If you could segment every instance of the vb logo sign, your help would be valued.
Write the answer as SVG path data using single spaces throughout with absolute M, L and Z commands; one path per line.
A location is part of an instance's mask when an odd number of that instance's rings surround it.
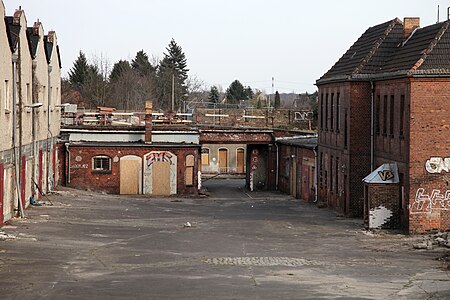
M 394 173 L 390 170 L 385 170 L 381 171 L 378 171 L 378 174 L 383 182 L 384 181 L 390 180 L 394 178 Z

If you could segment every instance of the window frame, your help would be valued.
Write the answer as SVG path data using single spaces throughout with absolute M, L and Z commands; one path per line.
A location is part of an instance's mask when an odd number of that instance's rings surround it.
M 110 156 L 104 155 L 97 155 L 92 157 L 92 164 L 91 169 L 93 173 L 112 173 L 112 160 Z M 107 159 L 108 163 L 108 166 L 103 167 L 103 163 L 102 163 L 100 168 L 97 168 L 96 160 L 100 160 L 100 163 L 101 161 Z

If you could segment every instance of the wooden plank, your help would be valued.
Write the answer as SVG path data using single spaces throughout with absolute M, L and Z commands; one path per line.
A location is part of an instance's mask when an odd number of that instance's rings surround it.
M 159 196 L 170 196 L 170 162 L 155 161 L 152 165 L 152 195 Z
M 237 172 L 240 173 L 244 173 L 244 150 L 242 149 L 237 149 Z
M 219 164 L 220 172 L 227 172 L 228 170 L 228 166 L 227 162 L 228 156 L 228 151 L 225 149 L 219 149 Z
M 120 160 L 120 194 L 129 195 L 134 195 L 139 193 L 139 160 Z

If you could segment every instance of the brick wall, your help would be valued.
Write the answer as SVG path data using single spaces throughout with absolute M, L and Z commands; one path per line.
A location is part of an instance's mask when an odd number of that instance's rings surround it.
M 450 157 L 450 79 L 411 79 L 411 99 L 410 149 L 409 165 L 410 175 L 409 202 L 410 206 L 409 227 L 410 232 L 423 232 L 431 230 L 450 230 L 450 173 L 445 164 L 445 158 Z
M 400 189 L 397 184 L 370 184 L 368 190 L 368 196 L 369 224 L 370 228 L 387 229 L 395 229 L 400 228 L 400 213 L 399 205 Z
M 199 147 L 195 146 L 189 147 L 178 147 L 162 148 L 155 146 L 127 147 L 126 146 L 106 147 L 82 146 L 70 146 L 70 174 L 64 174 L 71 181 L 67 185 L 75 188 L 84 189 L 89 189 L 116 194 L 120 193 L 120 158 L 124 156 L 131 155 L 142 157 L 146 154 L 152 151 L 169 151 L 177 156 L 177 193 L 182 194 L 197 193 L 197 178 L 199 155 Z M 103 155 L 111 157 L 111 172 L 99 172 L 93 171 L 92 164 L 92 158 L 99 155 Z M 194 182 L 193 186 L 185 186 L 185 159 L 187 155 L 194 155 L 195 160 L 194 167 Z M 65 161 L 69 162 L 68 157 Z M 66 171 L 69 172 L 69 167 Z

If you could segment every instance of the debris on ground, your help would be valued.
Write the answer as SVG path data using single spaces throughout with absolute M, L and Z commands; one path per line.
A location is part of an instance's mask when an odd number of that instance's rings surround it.
M 11 235 L 6 233 L 2 231 L 0 231 L 0 241 L 2 241 L 16 239 L 16 236 Z
M 445 247 L 450 248 L 450 235 L 448 231 L 444 232 L 438 232 L 436 233 L 423 236 L 422 241 L 413 245 L 414 250 L 415 249 L 424 249 L 431 250 L 435 247 Z
M 183 226 L 184 228 L 188 228 L 193 226 L 192 225 L 190 222 L 186 222 Z

